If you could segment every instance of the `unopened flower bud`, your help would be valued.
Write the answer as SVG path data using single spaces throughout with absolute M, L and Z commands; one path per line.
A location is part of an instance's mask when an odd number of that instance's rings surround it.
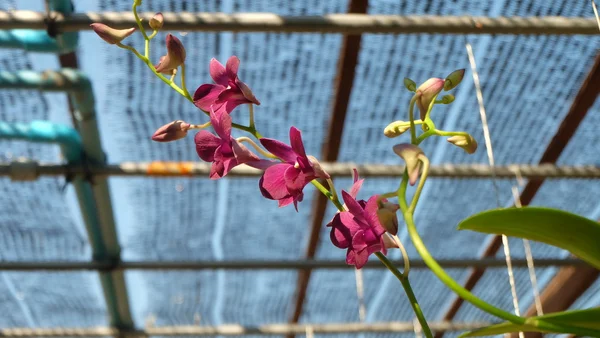
M 396 212 L 399 208 L 399 205 L 387 202 L 382 202 L 379 209 L 377 210 L 377 214 L 379 221 L 385 230 L 391 234 L 396 235 L 398 231 L 398 220 Z
M 419 172 L 421 167 L 421 162 L 418 156 L 424 154 L 422 150 L 418 146 L 410 144 L 398 144 L 393 147 L 393 151 L 405 161 L 406 167 L 408 174 L 409 178 L 409 182 L 412 186 L 415 184 L 419 176 Z
M 421 120 L 425 120 L 425 116 L 430 104 L 434 98 L 441 92 L 444 87 L 444 80 L 439 78 L 431 78 L 426 81 L 422 84 L 416 89 L 416 95 L 418 95 L 416 102 L 418 109 L 419 107 Z
M 396 121 L 391 123 L 384 129 L 384 135 L 390 138 L 393 138 L 398 136 L 402 134 L 410 129 L 410 122 L 400 121 Z
M 329 179 L 330 175 L 322 168 L 319 162 L 314 156 L 310 155 L 307 156 L 307 157 L 311 163 L 314 171 L 317 177 L 325 179 Z
M 153 134 L 152 139 L 153 141 L 162 142 L 168 142 L 177 140 L 185 137 L 191 125 L 181 120 L 176 120 L 161 127 Z
M 404 85 L 409 91 L 414 92 L 415 92 L 416 88 L 416 84 L 413 80 L 408 78 L 404 78 Z
M 154 30 L 160 30 L 163 26 L 164 22 L 164 18 L 162 13 L 158 12 L 160 13 L 157 13 L 150 19 L 149 24 L 150 28 Z
M 108 26 L 104 24 L 98 23 L 94 23 L 90 25 L 96 34 L 109 44 L 115 44 L 119 43 L 124 39 L 132 34 L 135 30 L 135 28 L 121 29 L 115 29 Z
M 477 143 L 474 138 L 470 135 L 457 135 L 451 137 L 447 139 L 447 141 L 455 145 L 464 149 L 468 154 L 472 154 L 476 151 L 477 147 Z
M 444 104 L 448 104 L 452 103 L 455 99 L 454 95 L 450 94 L 449 94 L 442 96 L 441 103 Z
M 174 70 L 180 66 L 185 62 L 186 54 L 185 48 L 179 39 L 171 34 L 168 34 L 166 40 L 167 51 L 167 55 L 160 58 L 159 64 L 155 66 L 157 72 L 162 73 L 168 74 L 172 74 Z
M 446 77 L 444 84 L 444 90 L 448 91 L 454 88 L 459 85 L 463 78 L 465 73 L 465 69 L 460 69 L 453 72 Z

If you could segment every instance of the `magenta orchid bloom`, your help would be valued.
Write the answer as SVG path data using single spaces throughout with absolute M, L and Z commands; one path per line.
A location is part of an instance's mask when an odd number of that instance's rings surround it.
M 208 111 L 213 104 L 215 110 L 224 109 L 227 113 L 231 113 L 238 105 L 245 104 L 253 104 L 260 105 L 260 103 L 253 94 L 250 88 L 237 77 L 240 60 L 235 56 L 231 56 L 228 60 L 225 67 L 218 61 L 213 58 L 210 62 L 209 72 L 216 84 L 202 84 L 196 91 L 193 98 L 195 105 L 203 111 Z
M 342 197 L 348 210 L 336 214 L 332 220 L 326 225 L 331 228 L 330 238 L 333 244 L 338 248 L 347 249 L 346 263 L 350 265 L 354 265 L 358 269 L 362 268 L 367 262 L 370 254 L 377 252 L 381 252 L 387 254 L 385 239 L 385 230 L 381 223 L 377 213 L 379 208 L 377 200 L 377 195 L 371 197 L 368 201 L 360 200 L 356 200 L 357 194 L 364 180 L 358 180 L 358 176 L 355 169 L 354 183 L 349 193 L 342 191 Z
M 196 151 L 199 157 L 206 162 L 212 162 L 211 170 L 209 175 L 211 179 L 217 179 L 226 175 L 231 169 L 240 164 L 256 162 L 260 162 L 259 158 L 242 144 L 236 140 L 231 135 L 232 121 L 230 116 L 225 112 L 221 110 L 215 111 L 211 109 L 210 117 L 211 123 L 217 135 L 216 136 L 205 130 L 199 131 L 195 136 Z
M 306 155 L 300 132 L 297 128 L 291 126 L 290 133 L 290 146 L 274 139 L 262 138 L 260 140 L 261 144 L 270 152 L 281 159 L 284 162 L 271 165 L 267 168 L 260 180 L 259 185 L 262 195 L 266 198 L 279 201 L 279 208 L 293 203 L 297 211 L 297 203 L 302 201 L 303 197 L 303 188 L 312 180 L 318 178 L 329 179 L 330 177 L 321 167 L 316 158 Z

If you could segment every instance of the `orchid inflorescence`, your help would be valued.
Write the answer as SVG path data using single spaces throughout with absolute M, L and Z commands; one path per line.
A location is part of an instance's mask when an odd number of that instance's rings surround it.
M 383 135 L 392 138 L 410 131 L 411 142 L 395 145 L 392 150 L 405 161 L 406 170 L 398 189 L 359 200 L 358 194 L 363 181 L 354 169 L 354 183 L 349 191 L 336 192 L 331 176 L 327 173 L 316 158 L 306 153 L 300 130 L 292 125 L 289 131 L 289 143 L 264 137 L 256 130 L 253 107 L 261 104 L 248 85 L 241 81 L 238 75 L 240 60 L 235 56 L 231 56 L 224 65 L 214 58 L 209 61 L 209 73 L 214 83 L 200 85 L 191 96 L 185 85 L 185 71 L 186 51 L 181 41 L 171 33 L 166 36 L 166 53 L 154 65 L 149 58 L 150 42 L 163 27 L 164 17 L 158 12 L 148 23 L 154 33 L 148 35 L 137 13 L 137 7 L 141 5 L 142 0 L 135 0 L 133 6 L 133 11 L 145 41 L 144 54 L 138 52 L 134 47 L 123 44 L 124 39 L 133 34 L 136 28 L 114 29 L 99 23 L 91 24 L 93 29 L 104 41 L 130 51 L 143 61 L 153 73 L 208 116 L 209 121 L 199 124 L 192 124 L 178 119 L 158 128 L 151 139 L 158 142 L 170 142 L 185 138 L 190 130 L 197 129 L 194 141 L 197 153 L 201 160 L 212 163 L 209 177 L 214 180 L 223 178 L 236 166 L 244 164 L 264 171 L 258 183 L 260 192 L 265 198 L 277 201 L 280 208 L 292 204 L 297 209 L 303 199 L 305 187 L 311 182 L 333 202 L 339 211 L 327 225 L 333 245 L 347 250 L 346 262 L 358 269 L 363 267 L 371 254 L 376 254 L 393 273 L 403 282 L 403 286 L 410 288 L 408 282 L 409 262 L 402 244 L 396 235 L 398 231 L 397 213 L 400 211 L 409 227 L 421 191 L 428 173 L 429 161 L 418 145 L 429 136 L 446 136 L 449 142 L 464 149 L 468 153 L 476 152 L 477 144 L 472 136 L 465 132 L 444 131 L 436 129 L 430 113 L 435 105 L 452 103 L 455 97 L 448 93 L 438 100 L 439 93 L 454 89 L 461 81 L 465 73 L 464 69 L 454 71 L 445 78 L 431 78 L 419 85 L 407 78 L 403 81 L 407 90 L 414 93 L 409 106 L 408 121 L 394 121 L 384 128 Z M 402 250 L 405 262 L 404 272 L 400 273 L 385 256 L 388 248 L 398 248 Z M 243 104 L 249 106 L 249 124 L 245 125 L 233 123 L 230 113 Z M 419 182 L 410 204 L 406 200 L 407 184 L 414 185 Z M 250 137 L 232 137 L 232 127 L 248 132 Z M 415 105 L 420 112 L 418 120 L 413 114 Z M 174 80 L 180 74 L 180 87 Z M 390 202 L 390 198 L 398 198 L 398 203 Z M 422 126 L 419 134 L 416 126 Z M 211 126 L 214 133 L 207 131 Z

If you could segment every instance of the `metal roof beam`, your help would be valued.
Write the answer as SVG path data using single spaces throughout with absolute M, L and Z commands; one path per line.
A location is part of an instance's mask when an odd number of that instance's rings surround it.
M 0 271 L 75 271 L 88 270 L 105 272 L 119 270 L 243 270 L 277 270 L 334 269 L 353 269 L 342 260 L 320 260 L 304 259 L 302 260 L 270 260 L 266 261 L 250 260 L 208 261 L 119 261 L 99 260 L 87 262 L 66 262 L 28 261 L 0 262 Z M 505 268 L 505 259 L 486 258 L 484 259 L 441 259 L 437 261 L 443 268 L 463 268 L 472 267 Z M 536 266 L 540 267 L 557 266 L 570 266 L 585 268 L 590 266 L 580 259 L 568 258 L 566 259 L 542 259 L 536 260 Z M 415 260 L 411 262 L 411 269 L 426 269 L 427 265 L 421 260 Z M 523 259 L 514 259 L 511 264 L 516 268 L 527 268 L 527 261 Z M 369 269 L 385 269 L 384 265 L 376 261 L 372 261 L 366 264 Z M 403 261 L 391 261 L 399 267 L 403 265 Z
M 0 176 L 8 176 L 17 180 L 26 169 L 31 172 L 26 176 L 36 179 L 40 176 L 125 176 L 168 177 L 191 176 L 207 177 L 210 171 L 210 164 L 198 162 L 171 162 L 167 161 L 141 162 L 124 162 L 116 164 L 90 165 L 86 167 L 70 164 L 41 163 L 30 159 L 19 159 L 15 161 L 4 163 L 0 162 Z M 492 167 L 486 165 L 472 164 L 446 164 L 429 167 L 429 177 L 448 178 L 454 178 L 458 177 L 488 179 L 494 174 L 498 179 L 514 179 L 516 175 L 528 179 L 558 178 L 565 179 L 579 179 L 583 178 L 594 179 L 600 178 L 600 166 L 558 166 L 550 164 L 533 165 L 519 164 Z M 333 177 L 351 177 L 352 168 L 356 168 L 360 173 L 361 177 L 383 178 L 401 176 L 405 166 L 399 165 L 341 163 L 322 162 L 321 166 Z M 252 177 L 262 175 L 262 171 L 242 165 L 233 169 L 228 175 L 232 177 Z
M 352 90 L 360 49 L 361 39 L 360 35 L 346 35 L 343 40 L 340 53 L 335 84 L 335 92 L 326 140 L 323 146 L 321 160 L 325 162 L 333 162 L 337 161 L 341 143 L 346 116 Z M 327 197 L 316 190 L 312 208 L 312 223 L 305 256 L 309 260 L 315 256 L 326 211 L 329 201 Z M 311 274 L 311 269 L 299 271 L 295 296 L 295 302 L 290 322 L 297 323 L 301 317 Z M 368 0 L 350 0 L 348 7 L 348 13 L 367 13 L 368 5 Z
M 527 34 L 542 35 L 577 34 L 596 35 L 600 33 L 594 18 L 572 17 L 484 17 L 462 16 L 417 16 L 350 14 L 329 14 L 321 16 L 283 16 L 272 13 L 195 13 L 185 12 L 179 13 L 163 12 L 165 20 L 165 30 L 218 32 L 222 31 L 245 32 L 288 32 L 356 34 L 373 33 L 400 34 L 430 33 L 443 34 L 513 34 L 522 35 Z M 58 28 L 62 31 L 90 30 L 90 23 L 100 22 L 115 28 L 137 27 L 133 14 L 129 12 L 75 13 L 69 16 L 54 12 L 52 14 Z M 0 11 L 0 26 L 4 29 L 28 28 L 33 29 L 46 29 L 46 13 L 21 10 Z M 139 13 L 144 22 L 148 23 L 154 13 Z

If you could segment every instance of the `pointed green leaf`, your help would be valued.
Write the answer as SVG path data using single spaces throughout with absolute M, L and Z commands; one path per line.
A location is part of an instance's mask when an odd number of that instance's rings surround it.
M 515 324 L 508 322 L 497 324 L 472 331 L 464 333 L 459 336 L 460 338 L 465 337 L 469 337 L 490 336 L 503 334 L 507 333 L 518 332 L 544 332 L 534 326 L 528 325 L 523 325 Z
M 528 319 L 528 323 L 521 325 L 508 322 L 497 324 L 462 334 L 460 337 L 471 337 L 497 335 L 506 333 L 521 332 L 542 332 L 565 333 L 570 333 L 587 336 L 600 337 L 600 308 L 592 308 L 594 309 L 576 310 L 553 313 Z
M 600 269 L 600 230 L 599 223 L 571 213 L 555 209 L 536 207 L 523 207 L 491 210 L 476 214 L 462 221 L 458 226 L 458 230 L 471 230 L 491 234 L 503 234 L 542 242 L 565 249 L 594 266 Z

